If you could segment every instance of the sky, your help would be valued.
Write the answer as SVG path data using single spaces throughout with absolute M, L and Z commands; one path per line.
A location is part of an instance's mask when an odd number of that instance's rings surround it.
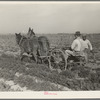
M 71 2 L 32 2 L 1 2 L 0 0 L 0 33 L 6 34 L 7 33 L 11 33 L 13 34 L 21 32 L 23 33 L 27 33 L 29 27 L 33 28 L 34 32 L 37 33 L 75 33 L 75 31 L 79 31 L 83 33 L 100 33 L 100 1 L 99 3 L 93 2 Z

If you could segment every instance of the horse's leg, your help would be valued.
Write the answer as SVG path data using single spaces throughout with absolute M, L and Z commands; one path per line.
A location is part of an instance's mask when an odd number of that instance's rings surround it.
M 35 55 L 35 60 L 38 65 L 38 57 L 36 53 Z
M 37 56 L 38 60 L 37 58 L 38 63 L 42 63 L 41 64 L 43 63 L 43 59 L 41 57 L 41 51 L 40 44 L 37 51 Z
M 38 63 L 42 64 L 42 60 L 41 57 L 37 55 L 37 63 Z
M 38 59 L 37 52 L 35 49 L 33 52 L 34 59 L 36 63 L 38 63 Z
M 20 59 L 22 61 L 24 57 L 23 55 L 24 51 L 23 47 L 22 49 L 21 47 Z

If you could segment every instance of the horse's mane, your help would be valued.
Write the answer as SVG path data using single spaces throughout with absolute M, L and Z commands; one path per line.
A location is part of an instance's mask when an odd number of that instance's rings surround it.
M 45 36 L 40 36 L 39 38 L 38 36 L 38 41 L 39 43 L 42 48 L 43 49 L 44 49 L 43 46 L 46 42 L 46 44 L 48 49 L 50 49 L 50 43 L 47 37 Z M 44 42 L 45 42 L 45 43 L 44 44 Z
M 48 42 L 49 42 L 48 38 L 45 36 L 40 36 L 39 35 L 38 40 L 45 39 L 47 43 Z

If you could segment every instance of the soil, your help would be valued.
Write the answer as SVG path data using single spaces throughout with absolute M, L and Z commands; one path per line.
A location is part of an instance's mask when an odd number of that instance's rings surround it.
M 16 57 L 9 55 L 5 53 L 5 54 L 3 53 L 0 57 L 0 78 L 4 80 L 6 82 L 1 81 L 0 84 L 0 90 L 3 91 L 29 91 L 27 90 L 34 91 L 64 91 L 87 90 L 100 90 L 100 67 L 99 65 L 95 68 L 96 65 L 92 64 L 89 66 L 90 65 L 82 66 L 73 66 L 75 67 L 71 69 L 73 70 L 67 70 L 60 73 L 57 73 L 59 72 L 55 70 L 53 71 L 50 70 L 47 65 L 41 64 L 37 64 L 34 62 L 22 62 L 20 61 L 18 56 Z M 13 85 L 7 83 L 6 81 L 9 81 L 13 83 Z M 5 84 L 6 83 L 8 84 Z

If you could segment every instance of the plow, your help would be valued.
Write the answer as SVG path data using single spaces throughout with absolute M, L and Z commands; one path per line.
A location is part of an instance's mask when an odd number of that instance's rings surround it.
M 67 57 L 66 56 L 65 50 L 67 49 L 64 49 L 65 47 L 61 47 L 57 46 L 58 47 L 54 46 L 56 47 L 50 47 L 50 44 L 48 38 L 44 36 L 39 36 L 41 37 L 32 36 L 34 37 L 27 40 L 27 38 L 26 38 L 22 40 L 22 37 L 24 37 L 20 34 L 16 34 L 16 38 L 18 45 L 20 42 L 20 45 L 19 45 L 22 50 L 21 52 L 23 60 L 26 57 L 33 59 L 35 59 L 36 63 L 39 64 L 37 63 L 47 64 L 49 69 L 52 70 L 58 70 L 60 72 L 68 70 L 72 70 L 74 67 L 74 70 L 77 66 L 79 67 L 84 66 L 82 67 L 89 65 L 94 66 L 96 59 L 95 60 L 95 55 L 94 53 L 90 53 L 92 54 L 93 61 L 92 63 L 90 62 L 87 63 L 85 60 L 85 56 L 84 56 L 80 54 L 78 54 L 74 56 L 71 55 Z M 70 48 L 68 47 L 66 47 L 66 48 Z M 31 48 L 30 49 L 30 50 L 27 49 Z
M 51 69 L 49 70 L 60 70 L 60 72 L 68 70 L 72 70 L 74 68 L 78 66 L 78 67 L 82 67 L 83 65 L 83 67 L 88 65 L 92 66 L 90 65 L 94 66 L 96 60 L 95 59 L 95 55 L 91 55 L 93 56 L 92 62 L 90 61 L 87 63 L 86 64 L 85 57 L 80 55 L 73 56 L 71 55 L 66 59 L 65 49 L 64 51 L 62 48 L 52 48 L 49 52 L 48 56 L 38 56 L 42 59 L 45 59 L 46 63 L 47 63 L 49 68 Z

